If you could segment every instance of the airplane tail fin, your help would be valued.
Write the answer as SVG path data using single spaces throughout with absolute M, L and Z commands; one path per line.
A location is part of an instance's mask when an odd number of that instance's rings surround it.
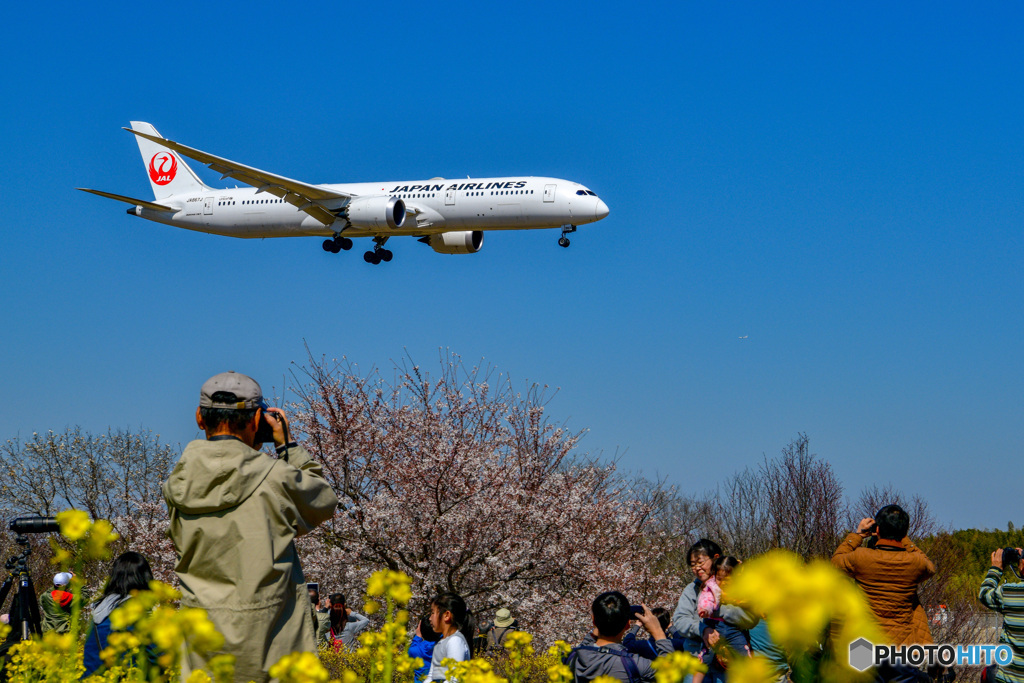
M 135 135 L 156 200 L 162 199 L 177 194 L 210 190 L 177 153 L 157 143 Z M 156 136 L 160 135 L 152 125 L 144 122 L 131 121 L 131 129 Z

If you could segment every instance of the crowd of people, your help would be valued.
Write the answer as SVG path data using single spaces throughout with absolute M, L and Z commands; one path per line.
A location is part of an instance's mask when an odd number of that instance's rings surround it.
M 207 438 L 190 442 L 162 488 L 170 513 L 170 536 L 176 550 L 182 605 L 203 608 L 224 638 L 223 652 L 234 655 L 236 680 L 267 682 L 271 665 L 288 653 L 326 649 L 354 649 L 372 620 L 348 607 L 345 594 L 336 592 L 321 600 L 318 584 L 305 584 L 294 539 L 333 517 L 339 499 L 306 449 L 291 440 L 284 411 L 266 406 L 258 382 L 244 375 L 230 371 L 210 378 L 202 387 L 195 420 Z M 771 640 L 765 617 L 728 601 L 727 586 L 742 559 L 727 555 L 713 540 L 701 539 L 688 549 L 687 560 L 694 578 L 683 590 L 674 609 L 631 603 L 621 591 L 600 593 L 592 602 L 592 630 L 564 659 L 577 683 L 608 675 L 624 683 L 653 682 L 656 658 L 678 651 L 690 652 L 704 664 L 707 671 L 695 674 L 685 683 L 719 683 L 728 680 L 730 662 L 758 654 L 770 663 L 777 681 L 789 680 L 793 663 Z M 918 597 L 918 586 L 936 572 L 933 562 L 908 538 L 909 514 L 897 505 L 887 505 L 872 518 L 862 520 L 836 549 L 831 562 L 858 583 L 890 645 L 932 644 L 929 620 Z M 429 611 L 417 619 L 408 654 L 425 662 L 415 673 L 416 683 L 450 681 L 445 660 L 464 661 L 483 651 L 499 652 L 519 625 L 508 607 L 497 610 L 492 621 L 481 629 L 463 597 L 447 591 L 431 598 Z M 1012 663 L 986 671 L 987 680 L 999 683 L 1024 683 L 1024 587 L 1020 554 L 1007 563 L 1018 581 L 1003 582 L 1004 551 L 997 550 L 980 590 L 979 601 L 1005 618 L 1001 640 L 1013 649 Z M 84 658 L 86 676 L 103 668 L 98 654 L 106 646 L 112 611 L 153 579 L 149 564 L 140 554 L 128 552 L 115 559 L 105 588 L 91 606 Z M 61 572 L 40 599 L 44 630 L 66 631 L 71 609 L 70 574 Z M 952 681 L 954 672 L 938 667 L 924 669 L 883 663 L 875 669 L 876 681 Z M 188 650 L 182 664 L 182 678 L 209 665 L 201 653 Z M 258 448 L 272 440 L 279 458 L 268 458 Z

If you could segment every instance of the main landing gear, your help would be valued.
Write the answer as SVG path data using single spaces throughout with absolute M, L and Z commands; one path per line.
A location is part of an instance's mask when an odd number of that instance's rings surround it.
M 576 232 L 577 228 L 575 225 L 564 225 L 561 230 L 561 235 L 558 241 L 558 245 L 564 248 L 570 247 L 570 240 L 566 236 L 567 234 Z
M 324 251 L 337 254 L 342 250 L 350 250 L 353 245 L 352 239 L 342 237 L 340 233 L 335 233 L 332 239 L 323 240 L 322 247 Z
M 385 249 L 384 245 L 389 238 L 387 237 L 375 237 L 374 240 L 375 245 L 373 251 L 368 251 L 364 253 L 364 261 L 376 265 L 382 262 L 390 262 L 393 257 L 393 253 L 389 250 Z

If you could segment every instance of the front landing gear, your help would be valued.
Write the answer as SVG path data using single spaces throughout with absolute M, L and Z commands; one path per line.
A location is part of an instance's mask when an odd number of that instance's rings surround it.
M 337 254 L 342 250 L 349 250 L 352 248 L 353 244 L 352 240 L 343 236 L 339 233 L 335 233 L 332 239 L 323 240 L 322 247 L 324 251 Z
M 375 245 L 373 251 L 368 251 L 364 253 L 364 261 L 376 265 L 382 262 L 390 262 L 393 257 L 393 253 L 389 250 L 385 249 L 384 245 L 389 238 L 387 237 L 374 237 Z
M 561 235 L 558 241 L 558 245 L 564 248 L 570 247 L 570 241 L 565 235 L 576 232 L 577 228 L 575 225 L 566 225 L 561 228 Z

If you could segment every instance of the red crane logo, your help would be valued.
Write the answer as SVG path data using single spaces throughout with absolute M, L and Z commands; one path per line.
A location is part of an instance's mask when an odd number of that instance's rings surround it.
M 163 186 L 168 184 L 175 178 L 177 170 L 177 161 L 175 156 L 168 152 L 159 152 L 151 158 L 148 169 L 150 178 L 154 184 Z

